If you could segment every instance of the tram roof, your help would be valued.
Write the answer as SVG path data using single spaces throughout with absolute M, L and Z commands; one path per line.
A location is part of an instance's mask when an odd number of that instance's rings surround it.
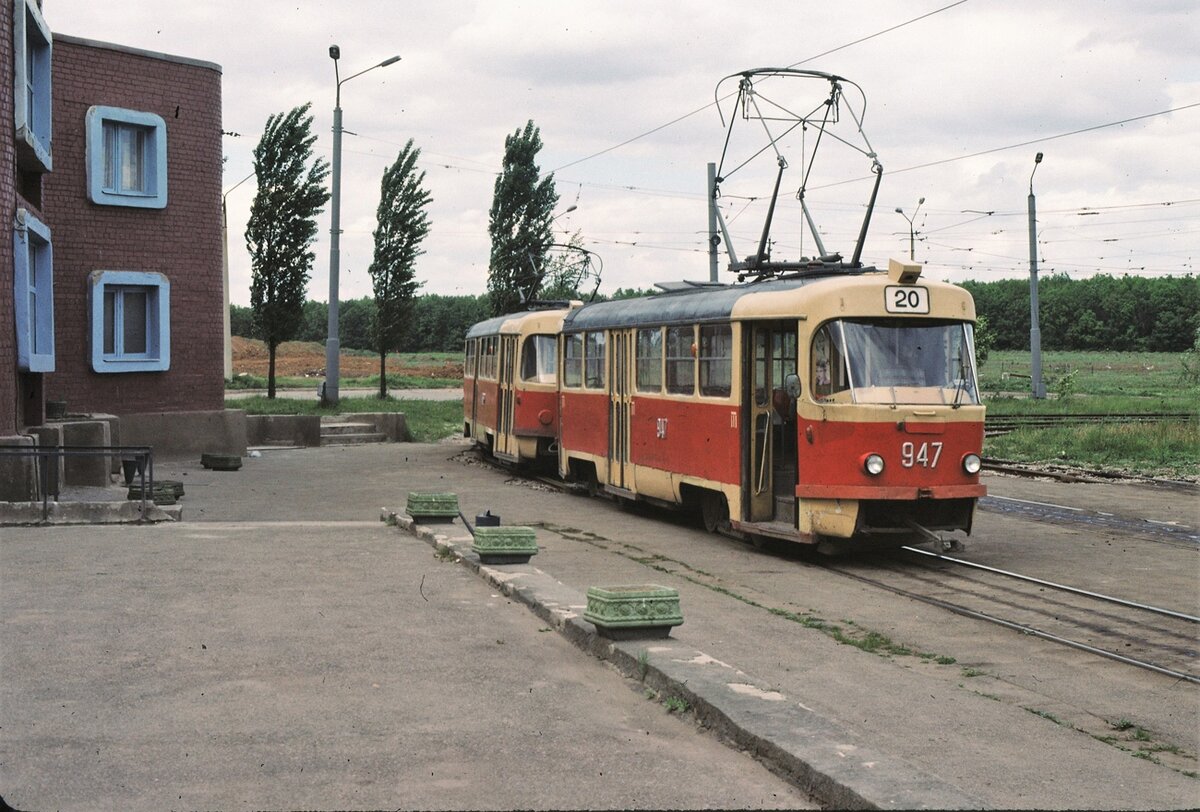
M 736 303 L 746 295 L 790 291 L 809 285 L 837 278 L 845 278 L 845 271 L 827 274 L 767 280 L 719 287 L 701 286 L 689 289 L 672 290 L 649 296 L 590 304 L 571 312 L 564 320 L 563 331 L 572 331 L 633 326 L 652 323 L 659 324 L 729 321 Z

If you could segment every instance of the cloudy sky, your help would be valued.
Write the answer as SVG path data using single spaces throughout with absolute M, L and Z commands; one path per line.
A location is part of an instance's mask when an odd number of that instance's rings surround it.
M 343 83 L 342 299 L 370 294 L 372 235 L 382 173 L 409 137 L 421 148 L 433 226 L 416 270 L 427 292 L 453 294 L 485 291 L 489 247 L 487 215 L 506 137 L 531 118 L 542 130 L 542 172 L 554 172 L 559 195 L 561 238 L 575 232 L 603 260 L 603 290 L 707 276 L 706 163 L 720 161 L 726 134 L 713 97 L 720 79 L 749 68 L 787 66 L 838 74 L 861 86 L 867 100 L 863 130 L 885 172 L 863 259 L 878 264 L 909 254 L 909 224 L 896 208 L 913 217 L 917 259 L 938 279 L 994 279 L 1028 274 L 1027 196 L 1037 151 L 1046 155 L 1035 176 L 1040 267 L 1069 275 L 1194 273 L 1200 230 L 1200 12 L 1194 0 L 896 0 L 693 2 L 400 0 L 207 0 L 200 2 L 44 0 L 45 18 L 57 32 L 210 61 L 222 65 L 226 163 L 233 302 L 248 304 L 250 271 L 242 235 L 254 189 L 251 153 L 269 115 L 312 101 L 319 155 L 330 158 L 335 81 L 329 45 L 339 44 L 343 78 L 398 53 L 403 60 Z M 806 197 L 827 249 L 851 255 L 870 191 L 870 161 L 847 146 L 826 138 L 817 154 Z M 754 252 L 776 168 L 770 149 L 722 184 L 721 206 L 738 254 Z M 793 130 L 781 147 L 789 165 L 772 233 L 775 259 L 815 253 L 795 196 L 817 135 Z M 823 82 L 769 80 L 755 85 L 763 101 L 806 112 L 825 97 Z M 730 143 L 727 168 L 767 145 L 763 124 L 738 120 Z M 328 211 L 322 215 L 310 296 L 328 298 Z M 847 84 L 837 134 L 861 147 L 849 114 L 861 115 L 861 96 Z

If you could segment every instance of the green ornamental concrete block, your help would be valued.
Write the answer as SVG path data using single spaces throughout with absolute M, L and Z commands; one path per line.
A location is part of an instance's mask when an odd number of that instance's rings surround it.
M 173 504 L 184 495 L 183 482 L 174 480 L 155 480 L 152 495 L 148 494 L 156 504 Z M 127 498 L 131 500 L 140 500 L 142 496 L 142 487 L 140 482 L 134 482 L 129 486 Z
M 650 584 L 646 585 L 591 587 L 587 591 L 587 605 L 584 615 L 585 620 L 594 624 L 601 636 L 613 639 L 628 639 L 668 637 L 671 628 L 683 623 L 678 590 Z
M 409 492 L 406 511 L 415 521 L 436 522 L 448 522 L 453 520 L 459 513 L 458 495 L 451 493 Z
M 472 549 L 484 564 L 506 564 L 527 563 L 538 551 L 535 531 L 531 527 L 517 526 L 480 526 L 475 529 Z

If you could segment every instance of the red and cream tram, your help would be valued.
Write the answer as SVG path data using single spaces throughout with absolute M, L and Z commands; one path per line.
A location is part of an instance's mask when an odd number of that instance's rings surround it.
M 556 314 L 561 320 L 559 404 L 547 428 L 557 419 L 559 474 L 618 496 L 700 511 L 706 527 L 753 538 L 769 537 L 811 544 L 838 540 L 906 542 L 934 530 L 970 530 L 975 503 L 986 491 L 979 481 L 984 413 L 977 388 L 973 348 L 974 303 L 968 292 L 957 286 L 920 280 L 920 266 L 892 262 L 887 274 L 868 267 L 726 286 L 687 285 L 650 297 L 593 304 Z
M 466 337 L 464 364 L 464 436 L 473 439 L 499 459 L 519 463 L 553 460 L 559 428 L 558 413 L 558 343 L 564 316 L 581 302 L 571 302 L 564 306 L 493 318 L 472 326 Z

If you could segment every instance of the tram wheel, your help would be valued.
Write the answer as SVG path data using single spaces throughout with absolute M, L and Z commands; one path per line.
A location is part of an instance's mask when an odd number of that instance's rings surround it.
M 728 527 L 729 517 L 727 501 L 723 495 L 713 492 L 706 492 L 701 500 L 701 514 L 704 528 L 710 533 L 715 533 Z

